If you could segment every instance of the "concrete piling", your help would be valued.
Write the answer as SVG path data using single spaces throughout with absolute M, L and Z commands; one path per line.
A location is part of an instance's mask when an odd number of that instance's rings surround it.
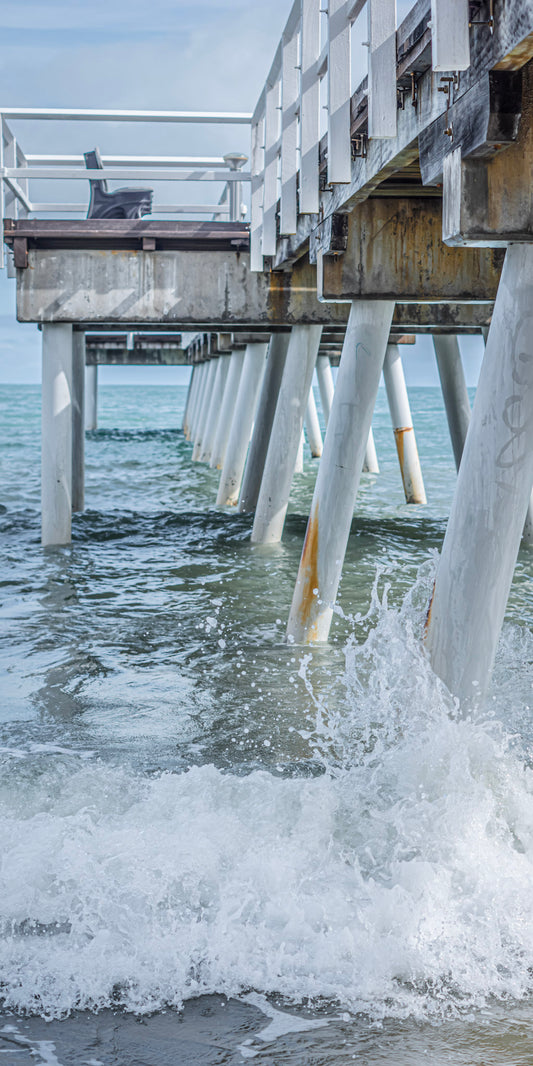
M 72 394 L 73 332 L 71 324 L 43 324 L 42 331 L 42 443 L 41 466 L 42 532 L 42 546 L 63 545 L 70 543 L 71 537 L 72 493 Z
M 202 408 L 199 414 L 192 455 L 192 460 L 196 462 L 200 460 L 202 452 L 202 444 L 207 430 L 208 422 L 208 418 L 215 381 L 218 359 L 211 359 L 207 366 L 206 385 L 204 394 L 202 400 Z
M 327 640 L 349 535 L 352 517 L 394 309 L 393 301 L 352 301 L 322 457 L 318 472 L 302 555 L 287 628 L 287 639 L 301 644 Z
M 456 487 L 428 615 L 426 645 L 433 668 L 453 694 L 466 701 L 477 699 L 488 686 L 533 484 L 533 312 L 531 297 L 533 289 L 533 245 L 513 244 L 507 250 Z
M 433 334 L 433 340 L 437 364 L 455 462 L 457 471 L 459 468 L 471 416 L 470 404 L 457 336 Z
M 320 458 L 322 454 L 323 445 L 315 399 L 312 386 L 311 386 L 309 394 L 304 422 L 305 430 L 308 442 L 313 458 Z
M 238 501 L 248 448 L 252 432 L 256 407 L 265 367 L 268 345 L 264 343 L 249 343 L 246 348 L 232 424 L 228 440 L 217 497 L 217 506 L 235 506 Z
M 282 534 L 303 425 L 303 421 L 320 341 L 322 326 L 297 325 L 292 328 L 286 359 L 255 515 L 251 539 L 253 543 L 263 544 L 280 542 Z
M 271 336 L 261 390 L 258 402 L 254 427 L 240 493 L 238 508 L 239 512 L 253 512 L 256 506 L 265 464 L 278 397 L 285 364 L 290 333 L 276 333 Z
M 98 369 L 97 365 L 86 366 L 85 373 L 85 429 L 89 431 L 97 430 L 98 425 L 98 407 L 97 403 L 98 397 Z
M 189 437 L 189 426 L 191 413 L 193 406 L 198 374 L 198 368 L 195 364 L 192 369 L 187 395 L 182 424 L 182 432 L 187 440 Z
M 383 367 L 383 373 L 400 466 L 406 502 L 410 504 L 427 504 L 426 496 L 418 453 L 400 352 L 397 344 L 388 344 Z
M 209 408 L 207 416 L 205 430 L 201 447 L 200 462 L 210 462 L 220 411 L 229 365 L 230 355 L 221 355 L 217 358 L 215 375 Z
M 334 392 L 334 384 L 329 356 L 321 354 L 317 357 L 316 370 L 322 409 L 326 428 L 327 428 Z
M 81 331 L 73 331 L 72 372 L 72 512 L 80 512 L 84 510 L 84 481 L 85 423 L 85 403 L 84 399 L 85 385 L 85 334 Z
M 380 472 L 372 427 L 371 426 L 368 437 L 363 465 L 363 471 L 367 473 L 378 474 Z
M 243 366 L 245 353 L 243 349 L 236 349 L 231 353 L 229 368 L 225 386 L 211 455 L 210 466 L 215 469 L 222 469 L 226 453 L 227 445 L 231 429 Z
M 296 457 L 294 469 L 294 474 L 302 474 L 304 470 L 304 434 L 302 429 L 299 441 Z
M 207 360 L 200 365 L 200 375 L 198 393 L 191 423 L 190 439 L 194 446 L 198 431 L 201 414 L 202 413 L 207 383 L 208 369 L 209 365 Z

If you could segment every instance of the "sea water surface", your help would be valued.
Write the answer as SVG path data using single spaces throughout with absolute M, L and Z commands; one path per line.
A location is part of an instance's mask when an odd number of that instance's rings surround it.
M 363 476 L 330 644 L 310 650 L 288 645 L 283 638 L 318 464 L 306 453 L 304 474 L 295 476 L 283 543 L 268 549 L 250 545 L 251 517 L 214 507 L 219 474 L 191 461 L 191 447 L 179 432 L 186 389 L 174 387 L 103 386 L 99 396 L 99 427 L 86 440 L 86 512 L 74 517 L 72 546 L 43 550 L 39 544 L 40 389 L 5 385 L 0 390 L 0 563 L 2 627 L 0 725 L 0 1063 L 103 1066 L 257 1062 L 301 1064 L 522 1064 L 533 1062 L 533 553 L 520 553 L 490 694 L 477 713 L 465 719 L 426 663 L 421 637 L 434 570 L 456 479 L 439 390 L 410 390 L 429 504 L 426 508 L 405 506 L 384 392 L 380 389 L 374 429 L 382 473 Z

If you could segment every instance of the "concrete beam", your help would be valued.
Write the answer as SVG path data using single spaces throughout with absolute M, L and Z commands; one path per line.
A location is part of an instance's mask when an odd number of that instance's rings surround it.
M 250 330 L 265 330 L 272 324 L 325 324 L 346 322 L 347 310 L 341 307 L 319 303 L 316 293 L 316 268 L 302 259 L 291 272 L 251 273 L 248 253 L 221 251 L 172 251 L 150 252 L 90 250 L 48 250 L 34 249 L 29 252 L 29 269 L 17 271 L 17 318 L 25 322 L 72 322 L 88 324 L 117 323 L 143 324 L 157 321 L 163 328 L 169 323 L 179 323 L 183 329 L 197 329 L 199 323 L 208 323 L 211 329 L 233 329 L 235 325 L 247 325 Z
M 348 217 L 346 236 L 346 249 L 343 254 L 329 255 L 319 252 L 317 259 L 317 282 L 319 298 L 325 300 L 382 299 L 416 302 L 484 302 L 494 300 L 503 263 L 503 252 L 492 248 L 452 249 L 443 244 L 441 201 L 424 198 L 411 199 L 375 198 L 358 205 Z
M 86 366 L 105 365 L 134 366 L 144 365 L 151 366 L 166 366 L 189 365 L 190 361 L 184 349 L 171 347 L 152 349 L 148 348 L 129 350 L 125 347 L 119 348 L 110 348 L 104 345 L 92 345 L 86 349 Z

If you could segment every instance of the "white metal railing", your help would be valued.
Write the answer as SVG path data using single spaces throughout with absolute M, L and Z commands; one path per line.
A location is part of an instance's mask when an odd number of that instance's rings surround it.
M 218 125 L 250 125 L 251 113 L 114 110 L 16 108 L 0 108 L 0 218 L 22 218 L 44 214 L 87 214 L 87 202 L 67 202 L 61 199 L 49 200 L 34 195 L 34 183 L 45 181 L 68 181 L 86 181 L 90 178 L 118 180 L 124 183 L 153 181 L 223 183 L 223 192 L 218 202 L 208 203 L 181 202 L 167 203 L 154 202 L 154 215 L 208 215 L 218 220 L 238 221 L 245 217 L 246 209 L 242 203 L 242 185 L 250 181 L 251 174 L 243 169 L 248 157 L 233 153 L 223 156 L 102 155 L 103 170 L 87 170 L 82 154 L 33 154 L 24 152 L 9 123 L 22 120 L 41 121 L 139 123 L 188 123 Z M 3 242 L 0 242 L 0 266 L 4 265 Z
M 352 178 L 351 97 L 367 75 L 368 139 L 395 138 L 397 123 L 396 51 L 396 0 L 294 0 L 280 43 L 254 113 L 62 109 L 0 108 L 0 217 L 26 217 L 30 214 L 86 212 L 86 203 L 36 201 L 30 197 L 30 181 L 55 180 L 119 179 L 123 181 L 224 182 L 224 189 L 217 204 L 155 203 L 155 214 L 209 214 L 215 219 L 240 219 L 242 182 L 251 182 L 251 269 L 262 270 L 265 256 L 275 256 L 278 235 L 277 210 L 279 201 L 279 233 L 283 236 L 297 233 L 298 217 L 320 212 L 319 149 L 324 117 L 327 148 L 327 185 L 349 184 Z M 242 170 L 247 157 L 103 156 L 103 170 L 85 170 L 82 155 L 25 155 L 12 132 L 7 120 L 163 123 L 238 124 L 251 125 L 251 172 Z M 418 0 L 421 12 L 431 10 L 433 70 L 460 71 L 469 66 L 469 0 Z M 366 15 L 368 62 L 352 72 L 353 40 L 359 30 Z
M 295 0 L 252 120 L 251 173 L 251 269 L 262 270 L 264 257 L 276 254 L 276 209 L 279 200 L 279 232 L 281 236 L 297 233 L 298 215 L 315 214 L 319 211 L 319 152 L 322 108 L 327 112 L 327 185 L 349 184 L 352 176 L 351 97 L 367 75 L 368 139 L 395 138 L 397 127 L 396 36 L 396 0 Z M 458 71 L 469 67 L 469 0 L 426 0 L 431 9 L 433 67 L 435 71 Z M 352 72 L 352 42 L 357 20 L 366 15 L 368 68 Z

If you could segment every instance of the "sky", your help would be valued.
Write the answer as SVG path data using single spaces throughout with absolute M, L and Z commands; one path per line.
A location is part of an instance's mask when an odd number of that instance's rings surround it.
M 0 7 L 0 107 L 135 108 L 140 109 L 253 111 L 268 72 L 293 0 L 196 0 L 195 4 L 177 0 L 2 0 Z M 34 122 L 10 123 L 27 153 L 82 152 L 98 143 L 102 154 L 221 155 L 233 150 L 249 155 L 248 128 L 240 126 L 140 125 Z M 17 324 L 15 316 L 15 281 L 6 277 L 6 271 L 0 271 L 0 383 L 38 383 L 40 379 L 40 335 L 36 326 Z M 436 384 L 438 380 L 430 338 L 421 338 L 413 348 L 405 348 L 404 363 L 408 384 Z M 101 382 L 181 382 L 187 373 L 179 368 L 101 368 Z M 468 383 L 475 384 L 483 349 L 481 338 L 473 337 L 461 341 Z M 65 182 L 64 199 L 83 199 L 88 191 L 78 183 L 68 191 Z M 156 196 L 161 192 L 175 202 L 169 185 L 155 185 Z M 410 0 L 399 0 L 399 16 L 412 5 Z M 206 199 L 204 186 L 196 186 L 197 202 Z M 44 183 L 34 189 L 45 198 L 48 192 Z

